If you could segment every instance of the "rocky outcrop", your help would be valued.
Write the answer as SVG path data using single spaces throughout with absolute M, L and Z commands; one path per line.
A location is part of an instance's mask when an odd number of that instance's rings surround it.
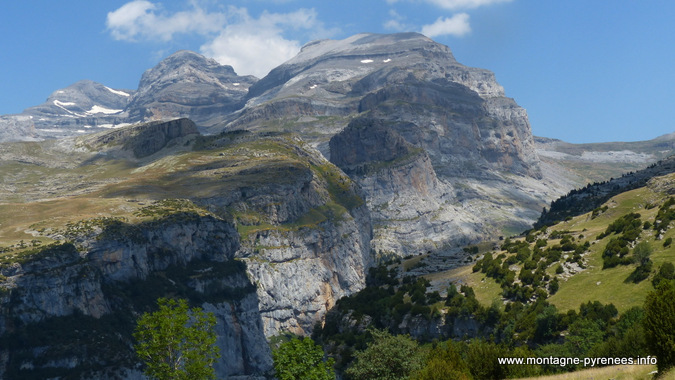
M 1 299 L 3 310 L 0 326 L 3 338 L 0 371 L 4 378 L 23 378 L 65 374 L 90 378 L 105 378 L 105 373 L 127 371 L 127 377 L 136 372 L 136 360 L 130 350 L 134 315 L 153 308 L 154 298 L 171 294 L 185 296 L 216 315 L 221 356 L 216 366 L 219 376 L 240 375 L 263 375 L 271 370 L 271 358 L 263 332 L 255 289 L 246 276 L 244 266 L 233 260 L 238 244 L 238 236 L 231 224 L 213 217 L 186 213 L 179 213 L 166 218 L 138 225 L 115 223 L 92 228 L 90 232 L 78 235 L 75 245 L 67 243 L 38 250 L 22 264 L 3 268 L 2 273 L 6 278 Z M 45 348 L 40 330 L 52 331 L 53 336 Z
M 105 133 L 83 137 L 78 140 L 78 145 L 101 151 L 115 148 L 132 153 L 135 158 L 143 158 L 158 152 L 171 144 L 178 144 L 180 139 L 195 137 L 199 134 L 197 127 L 190 119 L 177 119 L 169 121 L 158 121 L 134 125 L 126 128 L 119 129 Z

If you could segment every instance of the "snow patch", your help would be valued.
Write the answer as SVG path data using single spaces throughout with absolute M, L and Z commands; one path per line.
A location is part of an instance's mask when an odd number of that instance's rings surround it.
M 86 131 L 84 130 L 76 130 L 77 133 L 86 133 Z
M 362 60 L 359 62 L 364 63 L 370 63 L 375 62 L 371 59 L 364 59 L 366 60 Z
M 54 99 L 53 104 L 56 106 L 69 113 L 71 115 L 65 115 L 63 116 L 69 117 L 73 117 L 77 116 L 78 117 L 83 117 L 87 115 L 85 115 L 79 114 L 68 109 L 65 107 L 72 106 L 76 106 L 76 103 L 70 102 L 62 102 Z
M 53 103 L 55 105 L 62 108 L 69 106 L 73 106 L 77 104 L 73 102 L 62 102 L 58 100 L 54 100 Z
M 112 93 L 118 95 L 128 97 L 131 95 L 125 92 L 112 89 L 106 86 L 103 86 Z
M 241 84 L 239 83 L 232 83 L 233 86 L 238 86 Z
M 392 62 L 391 61 L 391 59 L 387 59 L 385 60 L 381 61 L 384 63 Z
M 124 110 L 118 109 L 109 109 L 97 105 L 93 105 L 90 111 L 86 111 L 86 114 L 91 115 L 100 113 L 107 114 L 116 114 L 121 112 Z
M 312 89 L 316 88 L 318 85 L 315 84 L 311 86 L 308 88 Z

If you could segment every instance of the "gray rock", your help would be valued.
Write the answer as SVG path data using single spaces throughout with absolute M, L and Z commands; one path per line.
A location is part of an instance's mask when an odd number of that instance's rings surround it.
M 184 117 L 189 117 L 199 125 L 208 126 L 212 117 L 223 115 L 241 108 L 249 87 L 258 80 L 252 76 L 238 76 L 231 66 L 224 66 L 193 52 L 187 51 L 179 51 L 161 61 L 158 65 L 144 73 L 140 81 L 138 89 L 132 97 L 127 108 L 130 119 L 140 121 L 163 120 Z

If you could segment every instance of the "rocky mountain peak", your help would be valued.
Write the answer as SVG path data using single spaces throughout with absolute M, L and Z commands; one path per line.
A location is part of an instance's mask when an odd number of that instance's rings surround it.
M 102 84 L 89 80 L 81 80 L 65 88 L 53 92 L 42 105 L 35 107 L 27 108 L 26 113 L 46 113 L 51 114 L 76 116 L 80 115 L 111 114 L 121 113 L 124 109 L 133 93 L 131 90 L 118 90 L 110 88 Z
M 252 76 L 238 76 L 231 66 L 221 65 L 216 61 L 191 51 L 181 50 L 169 56 L 153 68 L 146 71 L 141 78 L 137 92 L 131 100 L 128 108 L 131 118 L 142 121 L 159 120 L 180 117 L 190 117 L 198 124 L 209 124 L 209 119 L 216 115 L 231 112 L 241 107 L 241 102 L 248 92 L 248 88 L 258 80 Z
M 81 134 L 115 126 L 128 121 L 128 116 L 124 110 L 135 91 L 124 89 L 114 89 L 90 80 L 82 80 L 67 87 L 54 91 L 43 104 L 28 108 L 20 114 L 0 116 L 0 141 L 16 141 L 66 137 Z
M 331 82 L 347 82 L 356 78 L 361 78 L 376 71 L 402 67 L 411 68 L 424 63 L 440 64 L 442 66 L 451 66 L 458 65 L 450 49 L 418 33 L 368 34 L 358 34 L 342 40 L 322 40 L 311 42 L 305 45 L 297 56 L 274 69 L 250 89 L 249 98 L 259 96 L 282 85 L 289 93 L 299 87 L 295 84 L 310 85 Z

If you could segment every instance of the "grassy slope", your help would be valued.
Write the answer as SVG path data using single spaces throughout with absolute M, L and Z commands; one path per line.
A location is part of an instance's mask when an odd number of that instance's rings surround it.
M 287 183 L 298 183 L 311 174 L 310 169 L 328 178 L 329 192 L 339 193 L 339 189 L 329 188 L 333 181 L 339 187 L 341 179 L 332 174 L 332 166 L 314 168 L 289 135 L 270 138 L 258 138 L 217 144 L 194 150 L 188 144 L 178 151 L 165 152 L 140 160 L 79 155 L 75 157 L 63 157 L 61 162 L 56 162 L 58 176 L 45 173 L 47 156 L 33 163 L 3 162 L 0 166 L 0 176 L 13 175 L 12 189 L 0 186 L 0 247 L 15 247 L 10 252 L 0 253 L 0 260 L 11 260 L 23 250 L 31 247 L 31 240 L 38 240 L 42 245 L 55 241 L 49 236 L 64 229 L 67 224 L 103 216 L 124 218 L 131 223 L 147 219 L 134 214 L 141 209 L 160 199 L 187 198 L 191 199 L 217 197 L 244 188 L 258 188 L 265 185 L 282 186 Z M 303 225 L 317 223 L 325 217 L 314 211 L 297 221 Z M 340 214 L 344 209 L 338 204 L 329 203 L 326 207 L 331 214 Z M 21 240 L 27 246 L 21 247 Z M 338 197 L 336 203 L 343 201 Z
M 561 282 L 559 292 L 551 297 L 549 301 L 562 310 L 577 309 L 580 303 L 598 300 L 604 303 L 613 303 L 621 313 L 631 307 L 642 305 L 647 293 L 652 290 L 651 282 L 646 280 L 636 284 L 624 281 L 636 269 L 634 265 L 618 267 L 602 270 L 602 252 L 612 236 L 608 236 L 601 240 L 595 242 L 595 237 L 606 229 L 607 225 L 621 216 L 631 212 L 636 212 L 642 215 L 642 221 L 654 222 L 658 207 L 647 210 L 645 206 L 649 203 L 662 203 L 666 198 L 664 194 L 657 193 L 648 188 L 642 188 L 618 195 L 606 203 L 609 207 L 608 211 L 594 219 L 590 219 L 590 214 L 585 214 L 563 223 L 553 228 L 574 231 L 584 231 L 587 240 L 592 244 L 590 252 L 587 256 L 588 269 L 577 274 Z M 664 248 L 661 241 L 655 240 L 654 230 L 643 230 L 640 240 L 647 240 L 654 250 L 651 258 L 654 263 L 654 269 L 658 269 L 660 265 L 667 261 L 675 262 L 675 248 Z M 665 237 L 675 236 L 675 230 L 666 231 Z
M 557 306 L 560 311 L 577 309 L 581 303 L 598 300 L 604 303 L 613 303 L 621 313 L 631 307 L 642 305 L 647 293 L 653 289 L 650 278 L 637 284 L 624 281 L 635 270 L 635 265 L 623 266 L 602 270 L 602 253 L 606 245 L 615 234 L 596 241 L 596 237 L 606 229 L 608 224 L 627 213 L 634 212 L 641 214 L 642 223 L 649 220 L 652 224 L 660 206 L 669 196 L 646 187 L 618 195 L 606 203 L 609 209 L 592 220 L 590 212 L 549 228 L 549 232 L 554 230 L 569 231 L 576 236 L 583 235 L 579 242 L 589 241 L 591 245 L 590 251 L 585 256 L 587 269 L 565 278 L 560 278 L 560 290 L 549 298 L 549 302 Z M 466 283 L 474 288 L 477 298 L 483 305 L 488 306 L 495 300 L 501 300 L 501 288 L 494 280 L 479 272 L 473 273 L 471 265 L 425 276 L 431 280 L 444 279 Z M 656 240 L 653 229 L 643 230 L 639 239 L 648 241 L 653 249 L 651 258 L 654 263 L 653 271 L 657 270 L 665 261 L 675 262 L 675 247 L 664 248 L 661 240 Z M 675 237 L 675 229 L 670 228 L 663 237 Z M 554 275 L 555 263 L 548 268 L 547 273 Z M 645 207 L 649 202 L 658 206 L 650 209 Z M 550 239 L 549 246 L 558 242 Z M 495 255 L 506 252 L 497 251 Z

